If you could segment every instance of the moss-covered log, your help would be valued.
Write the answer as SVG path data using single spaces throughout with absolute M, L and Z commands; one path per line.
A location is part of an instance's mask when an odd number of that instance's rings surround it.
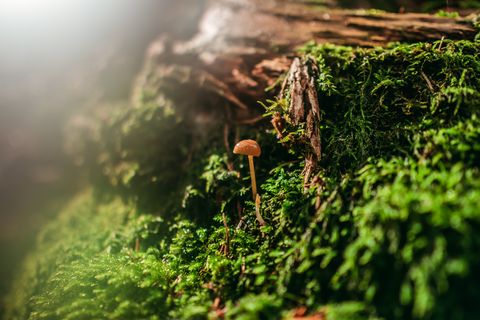
M 266 97 L 265 89 L 270 87 L 277 81 L 279 76 L 290 68 L 292 56 L 298 47 L 309 41 L 367 47 L 384 46 L 392 42 L 407 42 L 430 41 L 441 39 L 473 39 L 476 33 L 471 20 L 464 18 L 451 18 L 415 13 L 398 14 L 372 11 L 325 10 L 317 1 L 246 0 L 242 1 L 210 1 L 199 21 L 198 32 L 189 40 L 179 40 L 169 37 L 162 37 L 153 44 L 148 53 L 149 69 L 173 88 L 183 87 L 185 90 L 174 90 L 181 100 L 198 103 L 204 102 L 206 93 L 219 97 L 233 105 L 232 112 L 237 120 L 244 121 L 254 120 L 256 101 Z
M 132 104 L 118 108 L 99 108 L 97 116 L 90 116 L 87 126 L 71 131 L 71 148 L 92 172 L 91 188 L 74 199 L 39 235 L 36 248 L 27 259 L 8 298 L 7 319 L 80 319 L 99 318 L 122 319 L 267 319 L 311 317 L 315 319 L 479 319 L 479 282 L 480 218 L 478 200 L 480 196 L 480 45 L 469 32 L 464 40 L 451 40 L 438 33 L 436 41 L 363 48 L 310 42 L 298 51 L 288 79 L 280 78 L 276 87 L 282 94 L 268 101 L 263 91 L 273 75 L 248 85 L 262 64 L 295 48 L 256 45 L 233 35 L 252 26 L 235 25 L 235 19 L 251 9 L 234 2 L 217 2 L 231 9 L 232 30 L 226 23 L 211 38 L 199 37 L 181 44 L 164 39 L 154 44 L 138 80 Z M 254 138 L 262 145 L 262 155 L 256 162 L 262 216 L 266 225 L 259 225 L 249 185 L 247 163 L 240 157 L 232 158 L 229 151 L 235 139 Z M 227 126 L 250 118 L 254 97 L 262 96 L 265 118 L 273 117 L 275 129 L 264 126 L 242 126 L 235 133 Z M 278 76 L 290 67 L 288 55 L 275 69 Z M 286 19 L 269 7 L 262 17 Z M 240 51 L 236 41 L 265 51 Z M 225 27 L 232 41 L 218 42 Z M 460 21 L 443 20 L 473 31 L 472 27 Z M 284 2 L 286 6 L 303 6 L 312 10 L 311 4 Z M 308 174 L 304 168 L 304 158 L 314 163 Z M 378 15 L 368 15 L 368 21 L 383 21 Z M 295 23 L 294 16 L 282 21 Z M 214 10 L 209 19 L 218 20 Z
M 175 164 L 160 148 L 145 148 L 131 141 L 151 141 L 152 136 L 183 128 L 168 100 L 146 96 L 132 107 L 118 112 L 107 124 L 101 121 L 95 158 L 101 171 L 116 183 L 107 193 L 103 185 L 93 184 L 93 190 L 82 195 L 41 233 L 36 250 L 29 258 L 11 294 L 7 316 L 12 319 L 144 318 L 199 319 L 212 318 L 243 319 L 274 319 L 306 316 L 322 319 L 474 319 L 480 318 L 478 280 L 480 240 L 479 186 L 480 132 L 480 48 L 478 42 L 439 40 L 433 43 L 399 44 L 386 48 L 365 49 L 330 45 L 307 45 L 301 53 L 301 61 L 313 61 L 318 67 L 314 83 L 322 116 L 320 121 L 322 156 L 306 191 L 302 177 L 303 159 L 311 151 L 310 140 L 305 139 L 305 124 L 290 117 L 288 95 L 266 103 L 267 115 L 279 115 L 283 120 L 280 144 L 274 131 L 260 128 L 244 130 L 240 137 L 256 137 L 264 150 L 256 166 L 262 202 L 261 213 L 267 225 L 259 227 L 247 181 L 238 178 L 247 174 L 247 164 L 239 158 L 233 160 L 238 171 L 232 170 L 221 137 L 212 137 L 207 148 L 196 156 L 182 185 L 155 189 L 157 180 L 170 180 L 165 164 Z M 138 185 L 157 194 L 149 199 L 156 209 L 153 215 L 137 204 Z M 162 199 L 176 199 L 168 208 Z

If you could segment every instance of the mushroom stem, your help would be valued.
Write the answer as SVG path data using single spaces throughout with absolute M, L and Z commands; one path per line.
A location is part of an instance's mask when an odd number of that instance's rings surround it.
M 257 193 L 256 180 L 254 166 L 253 156 L 248 154 L 250 173 L 251 177 L 252 191 L 253 195 L 253 199 L 255 202 Z
M 257 193 L 255 201 L 256 211 L 256 216 L 258 223 L 259 221 L 260 226 L 265 226 L 266 224 L 266 223 L 261 215 L 260 211 L 260 207 L 261 201 L 260 197 Z

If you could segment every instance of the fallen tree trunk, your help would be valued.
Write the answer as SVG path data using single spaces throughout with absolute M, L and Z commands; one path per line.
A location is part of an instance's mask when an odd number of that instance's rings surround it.
M 205 101 L 213 98 L 218 106 L 218 99 L 227 101 L 238 108 L 232 108 L 236 120 L 243 122 L 253 121 L 258 100 L 271 97 L 275 92 L 266 93 L 265 89 L 271 86 L 277 81 L 279 76 L 287 71 L 297 48 L 309 41 L 367 47 L 384 46 L 391 42 L 407 42 L 430 41 L 442 39 L 473 39 L 477 31 L 467 18 L 447 18 L 415 13 L 405 13 L 401 14 L 323 9 L 314 1 L 250 0 L 235 1 L 224 0 L 209 2 L 199 22 L 198 31 L 191 39 L 179 41 L 163 36 L 153 43 L 147 55 L 147 69 L 141 79 L 144 83 L 156 78 L 154 87 L 158 88 L 158 80 L 168 96 L 181 103 L 212 104 Z

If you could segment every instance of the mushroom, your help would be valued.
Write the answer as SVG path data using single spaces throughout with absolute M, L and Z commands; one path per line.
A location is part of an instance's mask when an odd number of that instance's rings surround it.
M 257 192 L 255 174 L 253 156 L 258 157 L 261 153 L 261 149 L 259 145 L 256 141 L 249 139 L 243 140 L 238 142 L 235 146 L 233 152 L 235 154 L 247 155 L 249 160 L 249 165 L 251 177 L 253 200 L 256 201 Z

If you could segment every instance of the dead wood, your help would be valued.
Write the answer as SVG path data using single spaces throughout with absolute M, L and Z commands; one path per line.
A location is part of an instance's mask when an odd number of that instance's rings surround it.
M 240 122 L 254 122 L 258 119 L 259 109 L 257 101 L 273 96 L 276 91 L 264 91 L 275 83 L 280 75 L 284 74 L 289 70 L 297 48 L 309 41 L 366 47 L 383 46 L 393 41 L 410 42 L 438 40 L 442 38 L 455 39 L 473 39 L 476 33 L 470 21 L 464 18 L 447 18 L 415 13 L 370 13 L 363 11 L 353 11 L 324 9 L 313 1 L 261 0 L 218 0 L 208 2 L 198 24 L 198 32 L 188 40 L 179 40 L 164 35 L 152 44 L 147 56 L 148 77 L 142 81 L 161 78 L 163 83 L 175 90 L 170 93 L 174 100 L 199 104 L 215 103 L 217 106 L 220 99 L 226 102 L 221 105 L 230 108 L 234 106 L 233 119 Z M 316 94 L 306 79 L 304 83 L 292 88 L 303 92 L 294 96 L 301 99 L 291 102 L 296 105 L 293 110 L 308 118 L 308 114 L 301 110 L 305 102 L 314 100 Z M 311 121 L 317 117 L 317 106 L 311 105 L 312 114 Z M 218 108 L 214 108 L 216 117 L 218 118 Z M 319 154 L 321 150 L 314 150 Z M 211 97 L 216 97 L 212 102 Z

